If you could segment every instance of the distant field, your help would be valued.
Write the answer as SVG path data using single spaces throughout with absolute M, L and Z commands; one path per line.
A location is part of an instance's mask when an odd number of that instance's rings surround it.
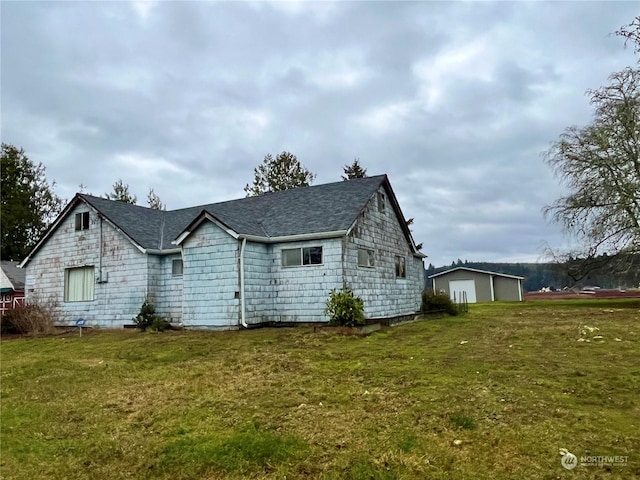
M 526 300 L 545 300 L 568 299 L 587 299 L 591 298 L 596 299 L 634 298 L 640 298 L 640 289 L 618 290 L 620 289 L 600 289 L 596 290 L 588 291 L 578 293 L 571 291 L 537 292 L 528 292 L 524 295 Z
M 432 319 L 393 328 L 361 339 L 314 332 L 308 328 L 265 329 L 235 332 L 169 332 L 158 334 L 130 331 L 97 331 L 43 338 L 2 340 L 0 351 L 1 438 L 0 475 L 3 479 L 187 479 L 246 478 L 329 479 L 473 479 L 640 478 L 640 300 L 568 300 L 472 305 L 466 317 Z M 561 467 L 559 451 L 562 447 L 580 456 L 628 456 L 621 465 L 579 465 L 572 472 Z

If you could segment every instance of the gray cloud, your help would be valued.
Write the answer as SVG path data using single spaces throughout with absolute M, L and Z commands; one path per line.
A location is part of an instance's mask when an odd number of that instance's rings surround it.
M 2 141 L 22 146 L 33 160 L 42 161 L 64 197 L 70 198 L 81 183 L 97 195 L 108 191 L 115 180 L 122 177 L 142 199 L 151 186 L 171 209 L 239 197 L 265 154 L 289 150 L 318 175 L 316 183 L 339 180 L 343 165 L 358 157 L 371 174 L 388 173 L 406 216 L 415 218 L 413 233 L 435 265 L 456 260 L 538 260 L 544 242 L 557 246 L 564 242 L 558 227 L 545 223 L 540 210 L 562 192 L 540 155 L 567 125 L 588 123 L 591 111 L 583 91 L 603 85 L 610 73 L 634 62 L 634 56 L 612 33 L 638 13 L 633 2 L 561 2 L 505 3 L 411 2 L 281 3 L 161 2 L 153 3 L 5 2 L 2 14 Z

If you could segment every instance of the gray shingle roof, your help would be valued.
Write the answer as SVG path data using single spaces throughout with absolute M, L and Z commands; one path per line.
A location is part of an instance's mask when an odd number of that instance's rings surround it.
M 84 194 L 77 195 L 83 199 L 114 224 L 139 245 L 144 248 L 149 248 L 153 249 L 160 248 L 161 242 L 162 220 L 167 212 L 130 204 L 123 202 L 115 201 Z
M 20 291 L 24 290 L 25 282 L 26 271 L 18 268 L 18 262 L 12 261 L 1 261 L 1 266 L 2 270 L 5 274 L 13 286 L 15 291 Z
M 441 272 L 430 275 L 426 278 L 432 278 L 448 274 L 455 271 L 461 270 L 479 273 L 510 278 L 519 279 L 524 279 L 525 277 L 508 274 L 497 272 L 483 270 L 467 267 L 456 267 Z
M 354 222 L 371 197 L 383 183 L 388 183 L 385 175 L 293 189 L 240 199 L 170 211 L 161 211 L 83 194 L 78 195 L 106 217 L 144 249 L 165 249 L 174 247 L 171 243 L 192 222 L 203 212 L 208 213 L 239 234 L 252 235 L 263 237 L 276 237 L 347 230 Z

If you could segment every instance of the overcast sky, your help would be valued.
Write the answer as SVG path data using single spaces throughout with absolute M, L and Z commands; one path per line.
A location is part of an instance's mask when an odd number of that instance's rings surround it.
M 413 236 L 436 267 L 460 258 L 472 261 L 541 261 L 544 244 L 559 248 L 565 242 L 560 228 L 544 221 L 540 210 L 563 192 L 540 156 L 568 125 L 589 123 L 592 113 L 585 90 L 605 85 L 609 74 L 635 62 L 633 51 L 612 33 L 640 13 L 639 2 L 328 2 L 310 3 L 224 2 L 1 2 L 1 141 L 22 147 L 33 162 L 42 162 L 59 195 L 70 200 L 81 184 L 92 194 L 103 195 L 121 177 L 143 204 L 151 186 L 170 209 L 240 198 L 265 154 L 290 151 L 317 176 L 315 184 L 339 181 L 343 166 L 358 157 L 369 175 L 387 173 L 406 217 L 414 217 Z

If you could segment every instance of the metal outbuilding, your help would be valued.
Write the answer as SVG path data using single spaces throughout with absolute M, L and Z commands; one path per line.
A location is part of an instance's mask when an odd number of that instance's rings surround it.
M 465 267 L 458 267 L 428 276 L 429 277 L 433 291 L 446 293 L 453 299 L 457 300 L 466 294 L 466 299 L 468 303 L 496 301 L 523 301 L 523 277 Z

